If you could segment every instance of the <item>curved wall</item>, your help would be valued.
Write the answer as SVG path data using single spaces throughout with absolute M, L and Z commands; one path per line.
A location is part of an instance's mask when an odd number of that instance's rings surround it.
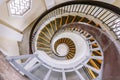
M 120 52 L 119 48 L 120 50 L 120 45 L 116 43 L 117 42 L 113 40 L 115 39 L 111 39 L 111 37 L 106 33 L 101 30 L 90 25 L 75 23 L 71 24 L 66 25 L 69 26 L 69 25 L 72 26 L 76 27 L 76 26 L 81 29 L 86 31 L 92 35 L 93 35 L 93 37 L 97 40 L 99 44 L 102 48 L 104 54 L 104 58 L 103 73 L 103 80 L 120 80 Z

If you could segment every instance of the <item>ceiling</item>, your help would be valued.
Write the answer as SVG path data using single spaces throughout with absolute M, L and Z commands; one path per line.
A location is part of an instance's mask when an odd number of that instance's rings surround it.
M 0 15 L 0 20 L 6 23 L 19 30 L 20 31 L 22 31 L 32 22 L 42 13 L 46 10 L 45 4 L 44 0 L 36 0 L 32 1 L 32 6 L 31 10 L 28 11 L 26 15 L 25 13 L 25 15 L 20 17 L 21 16 L 11 16 L 9 13 L 8 9 L 7 5 L 8 7 L 7 2 L 8 4 L 7 0 L 5 1 L 4 2 L 0 4 L 0 12 L 1 10 Z M 42 9 L 41 7 L 42 5 Z
M 97 0 L 95 1 L 100 1 L 108 3 L 112 3 L 111 4 L 116 0 Z

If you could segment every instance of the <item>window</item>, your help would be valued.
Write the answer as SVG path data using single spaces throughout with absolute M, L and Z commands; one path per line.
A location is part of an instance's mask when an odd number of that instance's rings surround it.
M 8 3 L 9 14 L 10 13 L 12 15 L 23 16 L 29 9 L 30 11 L 32 0 L 10 0 Z

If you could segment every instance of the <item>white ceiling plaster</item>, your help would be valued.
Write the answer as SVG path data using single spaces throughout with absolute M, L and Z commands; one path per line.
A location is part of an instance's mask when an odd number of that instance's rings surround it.
M 44 0 L 32 0 L 32 8 L 27 12 L 28 13 L 21 17 L 19 15 L 18 17 L 16 16 L 12 16 L 10 15 L 8 10 L 7 3 L 9 1 L 4 1 L 0 6 L 0 20 L 10 25 L 16 29 L 20 31 L 23 31 L 27 26 L 28 28 L 28 24 L 29 25 L 39 16 L 46 10 L 46 8 Z
M 115 0 L 97 0 L 95 1 L 100 1 L 112 4 L 112 2 L 113 4 Z
M 0 0 L 0 5 L 3 1 L 5 0 Z

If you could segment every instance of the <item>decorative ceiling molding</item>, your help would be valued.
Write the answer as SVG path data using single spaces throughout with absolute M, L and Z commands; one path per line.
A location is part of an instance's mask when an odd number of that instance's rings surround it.
M 31 9 L 32 1 L 33 0 L 10 0 L 8 3 L 8 8 L 10 15 L 21 16 L 22 16 Z

